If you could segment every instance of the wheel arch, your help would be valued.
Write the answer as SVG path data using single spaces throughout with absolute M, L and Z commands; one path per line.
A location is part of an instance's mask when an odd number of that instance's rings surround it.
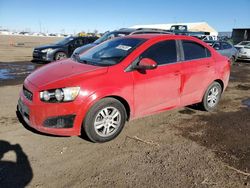
M 114 95 L 108 95 L 110 96 L 106 96 L 100 99 L 109 98 L 113 98 L 117 100 L 122 103 L 125 108 L 127 117 L 126 116 L 126 121 L 129 121 L 131 113 L 131 109 L 129 103 L 128 104 L 127 100 L 120 96 Z
M 218 82 L 222 88 L 222 91 L 224 91 L 224 84 L 222 80 L 218 79 L 214 80 L 214 82 Z
M 125 99 L 125 98 L 120 95 L 113 94 L 107 95 L 98 95 L 98 92 L 94 92 L 96 93 L 93 93 L 85 99 L 84 104 L 80 109 L 78 113 L 81 114 L 78 118 L 79 123 L 78 124 L 76 128 L 78 129 L 79 133 L 80 134 L 82 130 L 82 125 L 87 114 L 89 110 L 94 104 L 100 100 L 104 99 L 105 98 L 113 98 L 117 100 L 123 104 L 125 108 L 127 117 L 126 116 L 126 121 L 129 121 L 130 117 L 131 119 L 133 115 L 133 110 L 131 104 L 132 106 L 132 101 L 129 101 Z

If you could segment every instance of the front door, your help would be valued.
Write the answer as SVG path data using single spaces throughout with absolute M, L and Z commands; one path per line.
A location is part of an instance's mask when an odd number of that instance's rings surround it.
M 141 116 L 146 115 L 167 109 L 173 108 L 179 105 L 180 101 L 180 89 L 181 81 L 180 70 L 181 64 L 177 63 L 177 59 L 176 40 L 168 40 L 166 41 L 162 41 L 154 44 L 141 54 L 140 58 L 148 58 L 152 59 L 157 62 L 158 66 L 157 69 L 140 71 L 136 70 L 133 72 L 134 82 L 134 100 L 135 112 L 136 116 Z

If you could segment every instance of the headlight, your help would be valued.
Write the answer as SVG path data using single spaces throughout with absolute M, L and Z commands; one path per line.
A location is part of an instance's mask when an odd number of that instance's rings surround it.
M 45 100 L 43 101 L 49 101 L 51 97 L 50 98 L 50 93 L 47 91 L 43 91 L 45 92 L 41 92 L 43 93 L 39 95 Z
M 52 48 L 48 48 L 46 49 L 41 50 L 41 52 L 46 53 L 54 50 Z
M 74 99 L 78 96 L 80 89 L 80 87 L 68 87 L 66 88 L 62 88 L 54 89 L 46 91 L 44 91 L 40 92 L 40 98 L 42 101 L 49 102 L 66 102 L 76 100 Z

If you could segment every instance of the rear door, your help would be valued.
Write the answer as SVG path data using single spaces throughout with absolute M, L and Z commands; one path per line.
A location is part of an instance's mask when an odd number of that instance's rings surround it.
M 222 47 L 223 51 L 222 49 L 223 53 L 221 54 L 227 57 L 230 58 L 231 58 L 233 54 L 232 45 L 228 44 L 230 43 L 225 42 L 221 42 Z
M 136 116 L 140 116 L 149 114 L 166 109 L 175 107 L 179 105 L 180 101 L 180 82 L 181 84 L 180 70 L 181 66 L 177 59 L 177 55 L 176 40 L 166 40 L 154 44 L 146 50 L 140 55 L 140 58 L 148 58 L 152 59 L 157 62 L 158 66 L 156 69 L 150 70 L 140 71 L 136 70 L 133 72 L 134 80 L 134 103 Z
M 189 40 L 180 40 L 180 46 L 182 53 L 182 59 L 183 59 L 181 71 L 182 77 L 181 94 L 180 98 L 182 107 L 183 106 L 200 102 L 203 96 L 204 92 L 207 88 L 211 81 L 214 77 L 215 72 L 213 67 L 214 61 L 211 56 L 211 52 L 204 46 L 197 42 Z

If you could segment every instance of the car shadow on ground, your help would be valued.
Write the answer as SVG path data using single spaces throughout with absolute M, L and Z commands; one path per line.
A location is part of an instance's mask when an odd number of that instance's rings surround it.
M 12 146 L 9 142 L 2 140 L 0 140 L 0 187 L 26 187 L 31 181 L 33 177 L 33 171 L 30 164 L 28 157 L 24 152 L 19 144 L 13 145 Z M 4 155 L 12 150 L 14 152 L 16 156 L 16 160 L 17 161 L 3 160 Z
M 32 60 L 29 62 L 40 65 L 44 65 L 49 63 L 51 62 L 41 61 L 36 60 Z

